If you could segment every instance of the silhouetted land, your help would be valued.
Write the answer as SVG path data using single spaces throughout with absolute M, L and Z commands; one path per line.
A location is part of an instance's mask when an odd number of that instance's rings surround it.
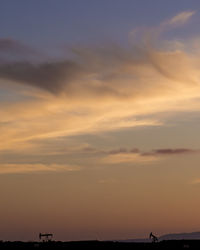
M 163 241 L 155 243 L 132 243 L 134 242 L 128 243 L 119 242 L 105 241 L 87 241 L 65 242 L 56 241 L 48 242 L 12 242 L 0 242 L 0 249 L 22 249 L 26 250 L 35 249 L 53 249 L 57 250 L 61 249 L 72 250 L 78 249 L 95 250 L 111 249 L 115 250 L 127 250 L 132 249 L 130 250 L 139 249 L 176 249 L 174 250 L 181 249 L 200 249 L 200 240 L 169 240 L 167 241 Z

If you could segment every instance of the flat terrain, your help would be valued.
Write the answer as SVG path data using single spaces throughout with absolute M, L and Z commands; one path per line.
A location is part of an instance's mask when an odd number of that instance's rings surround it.
M 110 241 L 106 242 L 102 241 L 89 241 L 67 242 L 54 241 L 50 242 L 15 242 L 0 242 L 0 249 L 27 249 L 25 250 L 34 249 L 57 249 L 55 250 L 64 249 L 68 249 L 66 250 L 75 249 L 83 249 L 83 248 L 87 250 L 104 249 L 116 249 L 116 250 L 120 249 L 124 250 L 133 249 L 131 250 L 138 249 L 192 249 L 200 249 L 200 240 L 171 240 L 167 241 L 163 241 L 155 243 L 130 243 L 114 242 Z

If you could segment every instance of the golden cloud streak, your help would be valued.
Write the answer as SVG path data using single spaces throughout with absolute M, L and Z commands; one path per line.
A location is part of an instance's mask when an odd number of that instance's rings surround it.
M 8 100 L 0 103 L 0 125 L 1 135 L 0 150 L 14 150 L 32 147 L 31 140 L 71 136 L 123 129 L 139 126 L 155 126 L 164 124 L 159 113 L 167 112 L 200 111 L 200 86 L 199 81 L 200 77 L 199 68 L 200 64 L 199 49 L 195 47 L 189 50 L 178 47 L 176 42 L 171 41 L 171 47 L 161 47 L 166 41 L 160 41 L 159 48 L 153 47 L 151 43 L 139 45 L 134 49 L 126 49 L 116 46 L 104 48 L 74 49 L 75 54 L 79 56 L 79 62 L 74 63 L 69 61 L 61 63 L 44 63 L 39 65 L 16 63 L 12 65 L 0 65 L 0 76 L 10 81 L 7 91 L 11 90 L 11 86 L 17 86 L 15 94 L 24 97 L 16 101 Z M 170 20 L 167 24 L 184 23 L 190 19 L 195 12 L 182 12 Z M 1 80 L 0 85 L 5 87 L 5 81 Z M 45 75 L 49 76 L 43 82 L 42 80 Z M 52 69 L 56 73 L 52 79 Z
M 50 172 L 57 172 L 63 171 L 61 172 L 72 171 L 78 171 L 82 168 L 78 166 L 65 165 L 55 164 L 0 164 L 0 174 L 16 174 L 25 173 Z
M 147 164 L 158 160 L 158 157 L 156 156 L 151 155 L 147 156 L 143 156 L 139 154 L 127 153 L 121 153 L 117 154 L 112 154 L 107 156 L 102 159 L 102 162 L 105 164 L 112 164 L 129 163 L 134 163 Z

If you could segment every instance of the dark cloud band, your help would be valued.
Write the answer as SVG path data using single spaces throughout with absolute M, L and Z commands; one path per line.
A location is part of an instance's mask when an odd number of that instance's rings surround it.
M 73 80 L 80 74 L 81 70 L 80 66 L 76 63 L 69 61 L 65 61 L 61 62 L 54 62 L 39 64 L 34 64 L 27 62 L 19 63 L 21 62 L 11 63 L 4 63 L 0 64 L 0 78 L 1 78 L 29 85 L 35 87 L 43 89 L 56 94 L 62 91 L 69 83 L 72 78 Z

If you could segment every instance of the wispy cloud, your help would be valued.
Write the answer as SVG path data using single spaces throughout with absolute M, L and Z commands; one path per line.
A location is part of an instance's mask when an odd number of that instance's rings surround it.
M 75 62 L 67 61 L 59 62 L 52 62 L 48 63 L 48 62 L 40 64 L 35 64 L 26 62 L 4 63 L 0 63 L 0 78 L 9 80 L 20 83 L 20 84 L 24 84 L 43 89 L 47 91 L 51 92 L 55 94 L 62 92 L 67 86 L 71 79 L 75 80 L 77 76 L 81 71 L 80 67 Z
M 169 148 L 165 149 L 158 149 L 154 150 L 151 152 L 145 152 L 144 155 L 177 155 L 198 153 L 200 152 L 199 150 L 188 149 L 186 148 L 182 148 L 172 149 Z
M 141 126 L 161 126 L 163 122 L 159 114 L 163 112 L 171 112 L 196 111 L 200 110 L 200 101 L 199 68 L 200 64 L 199 53 L 195 53 L 191 50 L 177 49 L 176 44 L 169 48 L 162 47 L 162 40 L 157 47 L 146 43 L 138 44 L 133 48 L 123 48 L 117 45 L 92 48 L 73 48 L 74 57 L 70 59 L 53 61 L 34 62 L 30 61 L 18 61 L 6 62 L 0 59 L 0 87 L 8 92 L 12 90 L 11 95 L 21 95 L 17 100 L 11 98 L 7 101 L 1 101 L 0 118 L 1 139 L 0 144 L 0 149 L 16 150 L 16 143 L 20 149 L 31 147 L 32 140 L 43 140 L 65 136 L 76 136 L 82 134 L 89 134 Z M 0 39 L 0 49 L 12 51 L 15 47 L 20 48 L 17 42 L 4 39 Z M 171 19 L 170 23 L 185 23 L 195 12 L 184 12 Z M 158 151 L 157 154 L 165 154 Z
M 27 45 L 20 41 L 10 38 L 0 38 L 0 59 L 1 63 L 12 63 L 13 61 L 17 62 L 26 60 L 25 61 L 27 62 L 29 60 L 40 61 L 40 60 L 45 54 L 42 52 L 35 49 L 30 46 Z
M 142 151 L 136 148 L 130 149 L 125 148 L 121 148 L 119 149 L 111 150 L 104 153 L 108 154 L 103 158 L 103 162 L 110 164 L 131 163 L 148 163 L 161 159 L 160 157 L 166 157 L 191 154 L 197 153 L 200 153 L 200 151 L 198 150 L 182 148 L 169 149 L 171 148 L 163 149 L 159 149 L 148 151 Z
M 177 26 L 182 25 L 189 21 L 191 18 L 196 12 L 197 11 L 184 11 L 182 12 L 181 12 L 176 15 L 170 19 L 162 23 L 162 25 L 173 26 Z
M 195 185 L 199 185 L 200 183 L 200 178 L 197 178 L 193 180 L 190 182 L 190 184 Z
M 113 164 L 130 163 L 137 163 L 144 164 L 150 163 L 157 160 L 157 158 L 152 155 L 148 155 L 148 157 L 144 157 L 144 156 L 138 153 L 133 154 L 131 153 L 119 153 L 117 154 L 111 154 L 106 156 L 102 159 L 102 163 L 107 164 Z
M 78 166 L 65 165 L 55 164 L 0 164 L 0 174 L 21 174 L 28 173 L 47 172 L 59 172 L 74 171 L 78 171 L 82 168 Z

